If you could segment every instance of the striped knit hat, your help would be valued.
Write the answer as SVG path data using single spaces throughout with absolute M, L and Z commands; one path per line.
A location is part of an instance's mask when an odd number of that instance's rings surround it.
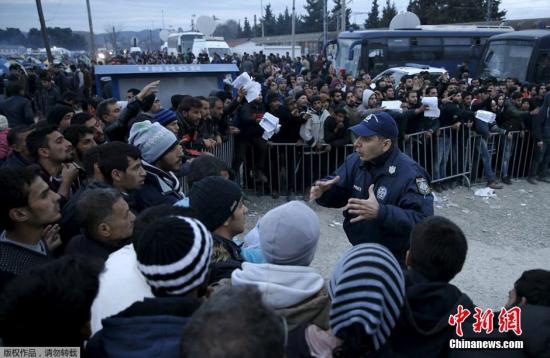
M 154 121 L 159 123 L 164 126 L 165 126 L 173 121 L 177 119 L 176 114 L 177 113 L 169 109 L 161 109 L 159 112 L 155 113 L 154 117 Z
M 404 301 L 404 277 L 401 269 L 397 261 L 390 251 L 382 245 L 371 243 L 356 245 L 351 249 L 337 262 L 329 284 L 329 292 L 332 302 L 330 313 L 330 325 L 333 335 L 338 336 L 339 331 L 356 323 L 362 324 L 366 334 L 372 337 L 375 349 L 377 350 L 384 345 L 397 321 Z
M 169 217 L 161 218 L 150 225 L 135 244 L 139 271 L 143 274 L 147 282 L 156 296 L 184 295 L 203 284 L 207 279 L 212 250 L 212 239 L 211 235 L 201 222 L 195 219 L 179 216 L 171 216 Z

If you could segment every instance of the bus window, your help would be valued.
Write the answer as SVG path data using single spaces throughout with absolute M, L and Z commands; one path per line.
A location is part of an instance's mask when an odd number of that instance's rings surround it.
M 504 79 L 508 77 L 516 78 L 520 81 L 525 81 L 529 63 L 533 49 L 534 41 L 514 40 L 496 40 L 489 43 L 486 53 L 481 64 L 481 77 L 485 78 L 490 77 L 495 77 L 499 79 Z
M 436 61 L 441 59 L 442 49 L 441 42 L 441 38 L 425 38 L 421 37 L 419 38 L 413 38 L 414 41 L 411 47 L 411 52 L 410 56 L 413 62 L 424 63 L 427 61 Z
M 392 61 L 406 61 L 410 59 L 410 38 L 390 38 L 387 40 L 388 46 L 388 58 Z
M 541 83 L 545 83 L 550 81 L 550 52 L 546 51 L 541 51 L 538 56 L 535 64 L 534 79 L 533 77 L 534 82 Z

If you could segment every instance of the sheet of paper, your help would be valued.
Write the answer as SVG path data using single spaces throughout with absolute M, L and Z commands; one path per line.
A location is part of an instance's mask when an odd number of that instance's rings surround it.
M 422 104 L 428 106 L 428 109 L 424 112 L 424 116 L 427 117 L 435 118 L 440 116 L 440 111 L 438 107 L 438 98 L 436 97 L 423 97 L 422 100 Z
M 247 72 L 244 72 L 240 75 L 233 81 L 232 86 L 235 88 L 239 89 L 251 82 L 252 80 Z
M 393 100 L 395 101 L 382 101 L 381 107 L 385 108 L 385 109 L 397 111 L 401 112 L 402 111 L 401 104 L 402 106 L 402 102 L 398 100 Z
M 492 123 L 496 121 L 496 114 L 488 111 L 482 110 L 478 110 L 475 114 L 475 118 L 487 123 Z
M 279 123 L 279 118 L 275 116 L 268 112 L 266 112 L 260 122 L 260 125 L 266 132 L 275 131 Z
M 246 96 L 245 97 L 247 101 L 247 102 L 251 102 L 261 95 L 261 84 L 255 81 L 251 81 L 251 82 L 244 86 L 243 88 L 246 92 Z

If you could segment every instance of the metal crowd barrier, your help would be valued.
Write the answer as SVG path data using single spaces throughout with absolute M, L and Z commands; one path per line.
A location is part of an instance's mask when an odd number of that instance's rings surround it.
M 511 132 L 507 134 L 492 133 L 487 140 L 463 124 L 458 129 L 451 126 L 440 128 L 436 133 L 422 132 L 410 134 L 398 142 L 400 149 L 425 168 L 431 178 L 432 184 L 452 180 L 459 180 L 464 185 L 486 181 L 486 171 L 490 168 L 496 179 L 508 176 L 514 180 L 528 175 L 535 143 L 528 132 Z M 255 167 L 255 150 L 249 149 L 243 163 L 236 171 L 237 179 L 245 191 L 258 195 L 286 196 L 307 194 L 310 186 L 314 181 L 332 174 L 344 161 L 347 155 L 353 153 L 353 144 L 337 147 L 321 146 L 320 150 L 302 144 L 288 143 L 269 143 L 265 167 L 266 181 L 261 180 Z M 211 152 L 231 166 L 234 152 L 234 142 L 232 137 L 222 145 Z M 485 160 L 490 163 L 484 167 Z

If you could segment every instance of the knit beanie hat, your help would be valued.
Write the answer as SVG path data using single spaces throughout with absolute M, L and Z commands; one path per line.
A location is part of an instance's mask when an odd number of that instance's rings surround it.
M 176 216 L 162 217 L 151 224 L 144 232 L 138 241 L 134 243 L 138 262 L 137 266 L 156 296 L 183 295 L 202 285 L 207 279 L 213 243 L 211 235 L 200 221 L 188 217 Z
M 356 323 L 362 325 L 367 335 L 371 336 L 375 349 L 378 350 L 387 340 L 399 316 L 404 300 L 404 278 L 401 268 L 392 253 L 384 246 L 372 243 L 358 244 L 352 248 L 337 262 L 329 284 L 329 293 L 332 303 L 330 311 L 330 327 L 334 335 L 339 337 L 340 331 Z
M 160 123 L 161 125 L 165 126 L 175 120 L 176 120 L 176 113 L 173 111 L 169 109 L 161 109 L 159 112 L 155 113 L 154 117 L 154 121 Z
M 301 201 L 292 201 L 271 210 L 267 213 L 259 220 L 258 225 L 259 238 L 261 250 L 267 262 L 272 264 L 302 266 L 309 266 L 313 259 L 316 249 L 320 234 L 320 227 L 318 215 L 311 208 Z
M 2 115 L 0 115 L 0 130 L 3 130 L 9 128 L 9 124 L 6 116 Z
M 220 227 L 233 214 L 242 198 L 242 190 L 236 183 L 219 176 L 211 176 L 194 183 L 189 194 L 189 199 L 190 207 L 195 210 L 198 219 L 205 225 L 208 230 L 213 231 Z
M 152 123 L 147 120 L 133 124 L 130 130 L 129 143 L 137 147 L 141 152 L 142 158 L 148 163 L 153 164 L 178 143 L 176 136 L 169 130 L 164 127 L 159 123 Z

